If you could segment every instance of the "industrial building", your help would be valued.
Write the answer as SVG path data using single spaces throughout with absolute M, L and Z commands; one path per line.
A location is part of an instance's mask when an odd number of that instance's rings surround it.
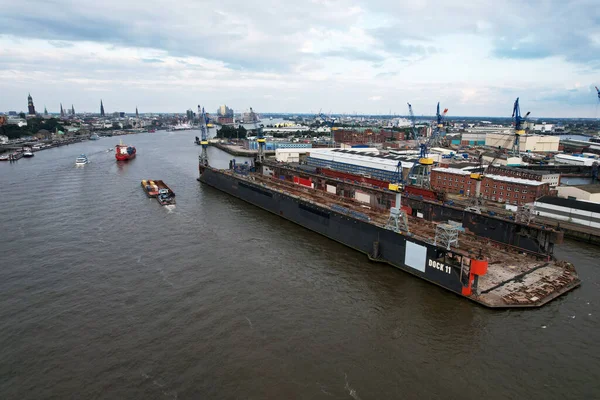
M 523 161 L 520 157 L 516 157 L 507 155 L 502 155 L 498 156 L 497 154 L 493 153 L 484 153 L 482 156 L 482 160 L 486 163 L 495 165 L 512 166 L 518 166 L 522 165 Z
M 497 175 L 490 175 L 486 174 L 481 182 L 480 193 L 483 199 L 493 201 L 518 205 L 532 202 L 541 197 L 549 193 L 549 184 L 541 181 L 524 179 Z M 476 196 L 476 181 L 470 178 L 470 172 L 455 168 L 433 168 L 431 172 L 431 185 L 432 189 L 449 193 L 463 194 L 470 197 Z
M 595 158 L 589 157 L 585 157 L 582 155 L 575 156 L 575 155 L 560 154 L 556 154 L 554 157 L 555 161 L 558 163 L 573 165 L 592 166 L 594 163 L 599 161 Z
M 590 202 L 551 196 L 546 196 L 541 198 L 534 203 L 535 214 L 541 216 L 574 223 L 594 228 L 600 228 L 600 204 Z
M 558 187 L 558 196 L 574 200 L 581 200 L 585 201 L 594 202 L 600 204 L 600 184 L 593 184 L 589 185 L 565 186 Z
M 333 130 L 334 139 L 336 143 L 356 144 L 385 143 L 388 139 L 393 140 L 405 140 L 406 138 L 404 132 L 387 131 L 374 128 L 360 129 L 362 128 L 348 129 L 334 129 Z
M 538 181 L 548 183 L 550 187 L 557 187 L 560 183 L 560 173 L 548 171 L 531 170 L 523 168 L 517 168 L 501 166 L 490 166 L 487 169 L 487 173 L 496 175 L 507 176 L 518 178 Z
M 405 159 L 404 157 L 395 155 L 381 155 L 351 150 L 332 149 L 329 151 L 320 151 L 310 152 L 306 160 L 307 166 L 332 169 L 338 171 L 375 178 L 390 182 L 395 182 L 397 178 L 396 172 L 398 164 L 401 163 L 404 178 L 414 163 Z
M 471 145 L 472 146 L 481 146 L 485 145 L 486 141 L 486 132 L 466 132 L 461 134 L 460 145 L 465 146 Z
M 310 148 L 277 148 L 275 151 L 275 157 L 278 162 L 293 163 L 300 163 L 301 157 L 305 156 L 308 152 L 313 150 Z
M 557 152 L 559 149 L 559 136 L 534 135 L 521 135 L 519 141 L 519 152 Z M 486 133 L 485 145 L 496 148 L 512 149 L 514 141 L 515 135 L 506 133 Z
M 290 142 L 276 141 L 265 142 L 265 146 L 264 150 L 271 151 L 278 149 L 289 148 L 301 148 L 303 149 L 308 148 L 312 148 L 312 143 Z M 245 140 L 243 143 L 243 148 L 247 150 L 258 150 L 258 142 L 254 140 Z

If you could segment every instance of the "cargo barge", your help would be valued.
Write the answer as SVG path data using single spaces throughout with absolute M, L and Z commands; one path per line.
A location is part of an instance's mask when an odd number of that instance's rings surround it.
M 156 198 L 160 205 L 172 205 L 176 204 L 175 195 L 174 191 L 170 188 L 161 180 L 142 180 L 141 185 L 143 189 L 147 196 L 152 198 Z
M 383 262 L 442 287 L 458 295 L 490 308 L 539 307 L 580 285 L 580 280 L 574 267 L 569 263 L 555 260 L 551 255 L 530 251 L 469 233 L 449 222 L 438 223 L 408 216 L 404 221 L 407 225 L 405 230 L 390 229 L 391 214 L 369 209 L 362 204 L 316 189 L 301 178 L 288 181 L 269 174 L 260 166 L 256 173 L 253 168 L 237 168 L 234 163 L 230 169 L 222 170 L 201 166 L 199 181 L 361 252 L 374 261 Z

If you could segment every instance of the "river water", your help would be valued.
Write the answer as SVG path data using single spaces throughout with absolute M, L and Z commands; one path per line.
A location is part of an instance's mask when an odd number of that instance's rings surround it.
M 197 182 L 198 147 L 192 143 L 198 131 L 145 133 L 121 138 L 138 149 L 138 158 L 120 165 L 106 149 L 118 143 L 119 138 L 108 138 L 37 152 L 33 158 L 0 164 L 1 206 L 0 215 L 0 399 L 13 399 L 395 399 L 592 399 L 600 395 L 600 248 L 569 241 L 557 250 L 558 256 L 575 264 L 583 281 L 582 287 L 537 310 L 492 311 L 460 298 L 447 291 L 388 266 L 370 263 L 363 255 Z M 149 178 L 165 180 L 177 194 L 177 205 L 172 209 L 160 206 L 141 191 L 140 180 Z M 229 157 L 211 148 L 208 154 L 212 162 L 227 165 Z M 74 167 L 74 159 L 85 152 L 92 162 L 84 167 Z

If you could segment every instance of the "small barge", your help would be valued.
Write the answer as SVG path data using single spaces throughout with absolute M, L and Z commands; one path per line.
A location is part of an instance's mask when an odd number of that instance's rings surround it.
M 172 205 L 176 204 L 175 197 L 175 193 L 161 180 L 142 180 L 141 185 L 144 191 L 148 197 L 156 198 L 160 205 Z

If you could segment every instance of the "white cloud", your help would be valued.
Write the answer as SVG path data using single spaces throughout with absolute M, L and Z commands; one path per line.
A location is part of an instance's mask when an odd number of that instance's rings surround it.
M 576 88 L 583 97 L 600 70 L 600 33 L 595 21 L 600 20 L 600 10 L 592 0 L 519 2 L 515 0 L 496 2 L 492 8 L 485 0 L 472 0 L 469 5 L 428 0 L 392 3 L 379 0 L 314 0 L 309 2 L 216 0 L 171 2 L 157 1 L 150 7 L 143 1 L 31 1 L 26 13 L 18 3 L 0 0 L 0 78 L 3 82 L 0 110 L 24 109 L 27 92 L 31 92 L 35 101 L 56 109 L 59 102 L 76 103 L 77 110 L 96 110 L 100 93 L 107 104 L 122 110 L 132 109 L 135 104 L 148 111 L 182 111 L 200 102 L 210 110 L 225 102 L 240 110 L 252 106 L 259 111 L 306 112 L 322 108 L 338 112 L 377 112 L 384 107 L 404 114 L 406 102 L 410 100 L 418 114 L 432 114 L 438 100 L 450 109 L 450 115 L 509 115 L 515 96 L 531 101 L 539 114 L 585 116 L 588 112 L 572 101 L 565 105 L 557 101 Z

